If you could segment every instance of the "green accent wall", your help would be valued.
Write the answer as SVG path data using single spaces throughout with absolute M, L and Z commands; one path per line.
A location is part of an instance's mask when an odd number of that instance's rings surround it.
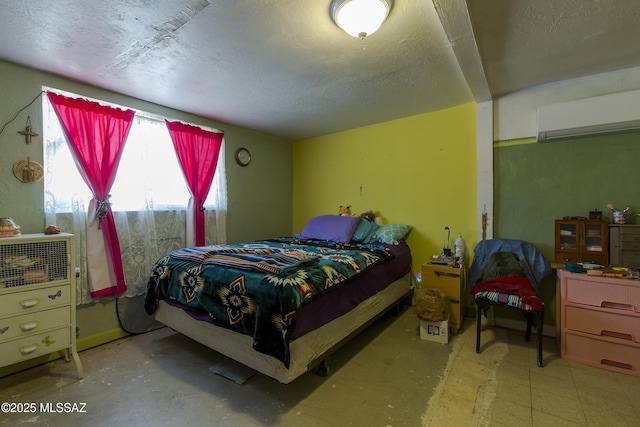
M 630 223 L 637 223 L 637 215 L 640 211 L 640 132 L 595 136 L 538 143 L 533 140 L 507 141 L 494 143 L 494 237 L 521 239 L 535 244 L 550 262 L 554 260 L 554 220 L 567 216 L 589 216 L 589 211 L 596 209 L 601 210 L 605 218 L 611 219 L 611 213 L 605 206 L 610 203 L 618 208 L 631 207 Z M 555 276 L 545 279 L 541 288 L 542 298 L 546 305 L 546 323 L 555 324 Z
M 148 112 L 169 118 L 225 130 L 225 156 L 228 198 L 227 239 L 229 243 L 290 235 L 292 220 L 293 166 L 291 141 L 243 128 L 208 119 L 72 81 L 50 74 L 0 60 L 0 126 L 9 121 L 15 114 L 32 101 L 45 86 L 54 88 Z M 18 181 L 13 175 L 12 168 L 16 161 L 28 158 L 43 164 L 42 133 L 42 102 L 40 97 L 18 114 L 16 119 L 8 124 L 0 136 L 0 217 L 12 217 L 22 228 L 23 233 L 43 233 L 45 226 L 43 181 L 27 184 Z M 79 344 L 90 346 L 97 345 L 127 335 L 120 328 L 116 313 L 115 299 L 105 298 L 95 303 L 78 306 L 77 319 L 80 335 Z M 252 163 L 245 168 L 237 165 L 233 156 L 238 147 L 246 147 L 252 152 Z M 29 115 L 33 129 L 38 134 L 29 145 L 25 144 L 25 137 L 16 133 L 24 128 Z M 1 376 L 24 367 L 5 367 L 0 373 Z

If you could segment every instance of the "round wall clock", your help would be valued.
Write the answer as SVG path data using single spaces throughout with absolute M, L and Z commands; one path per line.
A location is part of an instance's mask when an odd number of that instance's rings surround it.
M 250 163 L 251 159 L 251 155 L 248 149 L 241 147 L 236 151 L 235 156 L 237 163 L 241 166 L 246 166 Z

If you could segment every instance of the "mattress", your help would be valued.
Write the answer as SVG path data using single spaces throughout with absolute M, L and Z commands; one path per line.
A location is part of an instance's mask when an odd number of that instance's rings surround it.
M 355 245 L 324 241 L 312 241 L 287 238 L 233 245 L 218 245 L 214 247 L 188 248 L 173 252 L 157 261 L 149 280 L 145 304 L 148 314 L 155 312 L 159 300 L 165 300 L 186 310 L 190 317 L 198 318 L 252 337 L 254 350 L 276 357 L 287 367 L 290 361 L 290 342 L 343 315 L 396 280 L 406 275 L 411 269 L 411 256 L 409 248 L 404 242 L 398 245 Z
M 389 245 L 389 249 L 395 256 L 387 262 L 379 264 L 374 268 L 346 283 L 340 289 L 325 294 L 321 297 L 310 301 L 302 307 L 291 336 L 293 340 L 331 321 L 357 307 L 359 303 L 374 295 L 395 281 L 409 273 L 411 266 L 411 253 L 408 245 L 404 243 L 397 245 Z M 165 301 L 170 305 L 183 309 L 188 315 L 197 320 L 209 322 L 211 319 L 206 311 L 191 308 L 174 301 Z

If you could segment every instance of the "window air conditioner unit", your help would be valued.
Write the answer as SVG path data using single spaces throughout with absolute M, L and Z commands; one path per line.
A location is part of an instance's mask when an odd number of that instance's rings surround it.
M 577 100 L 541 106 L 538 108 L 537 115 L 538 122 L 537 137 L 537 142 L 550 141 L 556 139 L 578 137 L 591 135 L 640 130 L 640 90 L 636 90 Z

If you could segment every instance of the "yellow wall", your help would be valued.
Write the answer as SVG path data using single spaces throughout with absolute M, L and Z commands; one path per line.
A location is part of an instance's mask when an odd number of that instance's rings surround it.
M 476 173 L 476 104 L 470 103 L 448 109 L 296 142 L 293 149 L 294 169 L 293 200 L 293 233 L 300 232 L 309 219 L 318 215 L 337 212 L 340 205 L 351 205 L 353 213 L 359 214 L 371 209 L 387 223 L 406 223 L 414 227 L 408 239 L 413 255 L 414 273 L 432 255 L 441 253 L 447 235 L 444 226 L 450 226 L 452 242 L 460 231 L 467 242 L 467 255 L 477 242 Z

